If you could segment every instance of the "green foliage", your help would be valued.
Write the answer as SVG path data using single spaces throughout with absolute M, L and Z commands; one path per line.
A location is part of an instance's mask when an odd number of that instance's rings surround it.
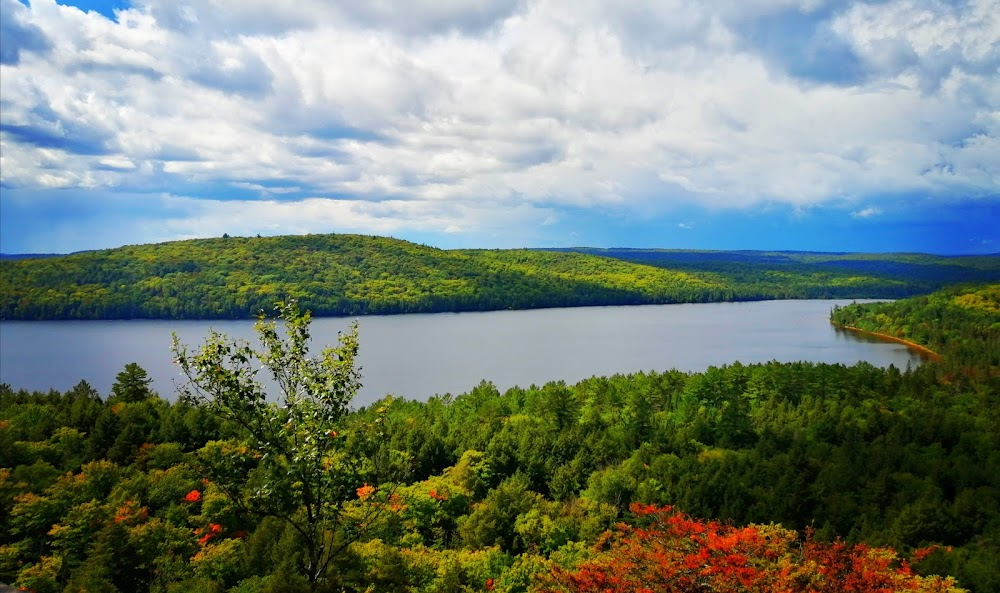
M 787 298 L 837 298 L 898 297 L 927 292 L 954 281 L 1000 281 L 1000 257 L 951 258 L 905 254 L 874 255 L 741 252 L 688 252 L 645 250 L 441 250 L 389 238 L 348 235 L 311 235 L 287 237 L 206 239 L 124 247 L 49 258 L 0 261 L 0 319 L 247 318 L 269 309 L 274 301 L 293 297 L 316 315 L 349 315 L 537 308 L 542 307 L 724 301 Z
M 473 506 L 471 513 L 459 522 L 459 534 L 466 547 L 474 549 L 497 545 L 503 549 L 518 553 L 525 551 L 525 543 L 516 531 L 518 518 L 534 509 L 541 503 L 541 496 L 530 491 L 528 482 L 523 474 L 516 474 L 502 482 L 488 493 L 485 499 Z
M 357 498 L 366 498 L 360 487 L 376 488 L 386 456 L 369 454 L 371 433 L 356 425 L 349 432 L 344 422 L 350 402 L 360 387 L 360 374 L 354 363 L 358 348 L 357 325 L 340 338 L 339 347 L 326 349 L 317 357 L 309 356 L 309 313 L 301 313 L 294 302 L 279 303 L 278 310 L 285 324 L 281 333 L 275 323 L 262 320 L 255 325 L 262 346 L 260 350 L 213 332 L 197 353 L 190 353 L 175 337 L 173 349 L 178 365 L 190 381 L 181 394 L 241 428 L 242 440 L 215 442 L 204 447 L 199 456 L 214 483 L 219 485 L 240 510 L 262 516 L 280 517 L 296 531 L 305 549 L 304 574 L 313 585 L 324 579 L 331 560 L 364 532 L 363 528 L 382 508 L 372 505 L 354 522 L 345 521 L 345 504 Z M 267 400 L 265 385 L 256 376 L 265 368 L 279 391 L 277 402 Z
M 137 403 L 148 399 L 154 396 L 148 386 L 152 381 L 147 372 L 136 363 L 128 363 L 122 372 L 118 373 L 116 380 L 112 387 L 112 393 L 111 400 L 129 403 Z

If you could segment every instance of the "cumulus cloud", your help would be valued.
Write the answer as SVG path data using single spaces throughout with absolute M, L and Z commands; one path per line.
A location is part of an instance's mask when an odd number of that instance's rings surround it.
M 1000 64 L 1000 49 L 997 44 L 1000 33 L 1000 8 L 994 0 L 969 0 L 957 3 L 931 2 L 893 2 L 882 4 L 855 4 L 833 21 L 832 27 L 871 68 L 881 75 L 896 75 L 910 73 L 937 81 L 949 75 L 953 68 L 993 75 Z
M 178 236 L 220 230 L 205 220 L 232 220 L 238 207 L 293 232 L 315 227 L 290 215 L 303 211 L 333 231 L 503 233 L 487 220 L 539 224 L 566 207 L 650 218 L 689 204 L 714 209 L 837 205 L 861 219 L 891 209 L 869 205 L 875 196 L 925 195 L 931 201 L 1000 199 L 1000 13 L 994 0 L 893 0 L 877 3 L 774 0 L 657 3 L 526 0 L 277 3 L 258 0 L 138 0 L 111 18 L 47 0 L 2 0 L 0 201 L 58 188 L 118 193 L 142 206 L 145 195 L 183 196 L 190 228 L 170 226 Z

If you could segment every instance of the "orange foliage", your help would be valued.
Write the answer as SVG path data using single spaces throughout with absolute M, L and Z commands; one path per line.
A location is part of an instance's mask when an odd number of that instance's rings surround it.
M 938 550 L 942 550 L 949 553 L 953 551 L 953 547 L 951 546 L 931 545 L 931 546 L 919 548 L 914 550 L 911 555 L 911 561 L 914 563 L 919 563 Z
M 126 522 L 129 524 L 136 524 L 148 519 L 148 508 L 139 506 L 138 502 L 129 499 L 123 506 L 119 506 L 113 519 L 114 523 L 121 523 Z
M 185 495 L 184 498 L 185 501 L 194 503 L 201 500 L 201 494 L 196 488 Z
M 361 487 L 357 488 L 356 492 L 359 499 L 364 500 L 370 497 L 375 491 L 375 487 L 370 485 L 366 483 Z
M 554 569 L 542 591 L 572 593 L 633 593 L 713 591 L 719 593 L 767 591 L 777 593 L 892 593 L 905 591 L 919 593 L 956 593 L 960 591 L 950 578 L 917 576 L 892 550 L 837 542 L 826 544 L 812 541 L 808 532 L 805 542 L 800 542 L 795 532 L 774 525 L 737 527 L 713 521 L 695 520 L 667 507 L 633 504 L 631 510 L 638 518 L 639 527 L 619 524 L 615 532 L 609 532 L 598 542 L 594 556 L 572 570 Z
M 392 493 L 388 499 L 389 507 L 392 512 L 397 513 L 401 512 L 407 508 L 407 505 L 404 503 L 402 498 L 396 493 Z

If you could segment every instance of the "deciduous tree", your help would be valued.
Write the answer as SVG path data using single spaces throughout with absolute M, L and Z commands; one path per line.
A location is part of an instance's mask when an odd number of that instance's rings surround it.
M 314 590 L 324 580 L 331 560 L 358 538 L 382 506 L 374 504 L 379 496 L 368 496 L 365 516 L 345 521 L 345 504 L 359 498 L 358 491 L 365 483 L 377 487 L 383 456 L 370 455 L 377 428 L 355 424 L 352 431 L 344 424 L 350 403 L 360 387 L 360 372 L 354 361 L 358 351 L 357 324 L 339 338 L 339 346 L 323 350 L 317 358 L 309 355 L 311 314 L 301 312 L 294 301 L 276 306 L 284 324 L 283 333 L 274 321 L 260 320 L 255 326 L 262 348 L 256 349 L 245 341 L 235 341 L 213 331 L 199 349 L 192 353 L 174 337 L 173 349 L 177 362 L 188 381 L 181 391 L 184 397 L 193 400 L 241 428 L 242 442 L 210 443 L 200 454 L 210 477 L 242 510 L 261 516 L 275 516 L 287 522 L 299 535 L 304 552 L 302 569 Z M 271 400 L 259 375 L 264 370 L 278 390 L 275 401 Z

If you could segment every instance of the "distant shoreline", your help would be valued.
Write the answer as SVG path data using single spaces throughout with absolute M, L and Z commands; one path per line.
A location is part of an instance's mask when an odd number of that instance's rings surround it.
M 831 324 L 839 328 L 864 334 L 877 337 L 884 340 L 899 343 L 927 355 L 931 360 L 940 361 L 943 357 L 938 353 L 920 344 L 891 335 L 862 329 L 857 327 L 840 324 L 831 320 Z

